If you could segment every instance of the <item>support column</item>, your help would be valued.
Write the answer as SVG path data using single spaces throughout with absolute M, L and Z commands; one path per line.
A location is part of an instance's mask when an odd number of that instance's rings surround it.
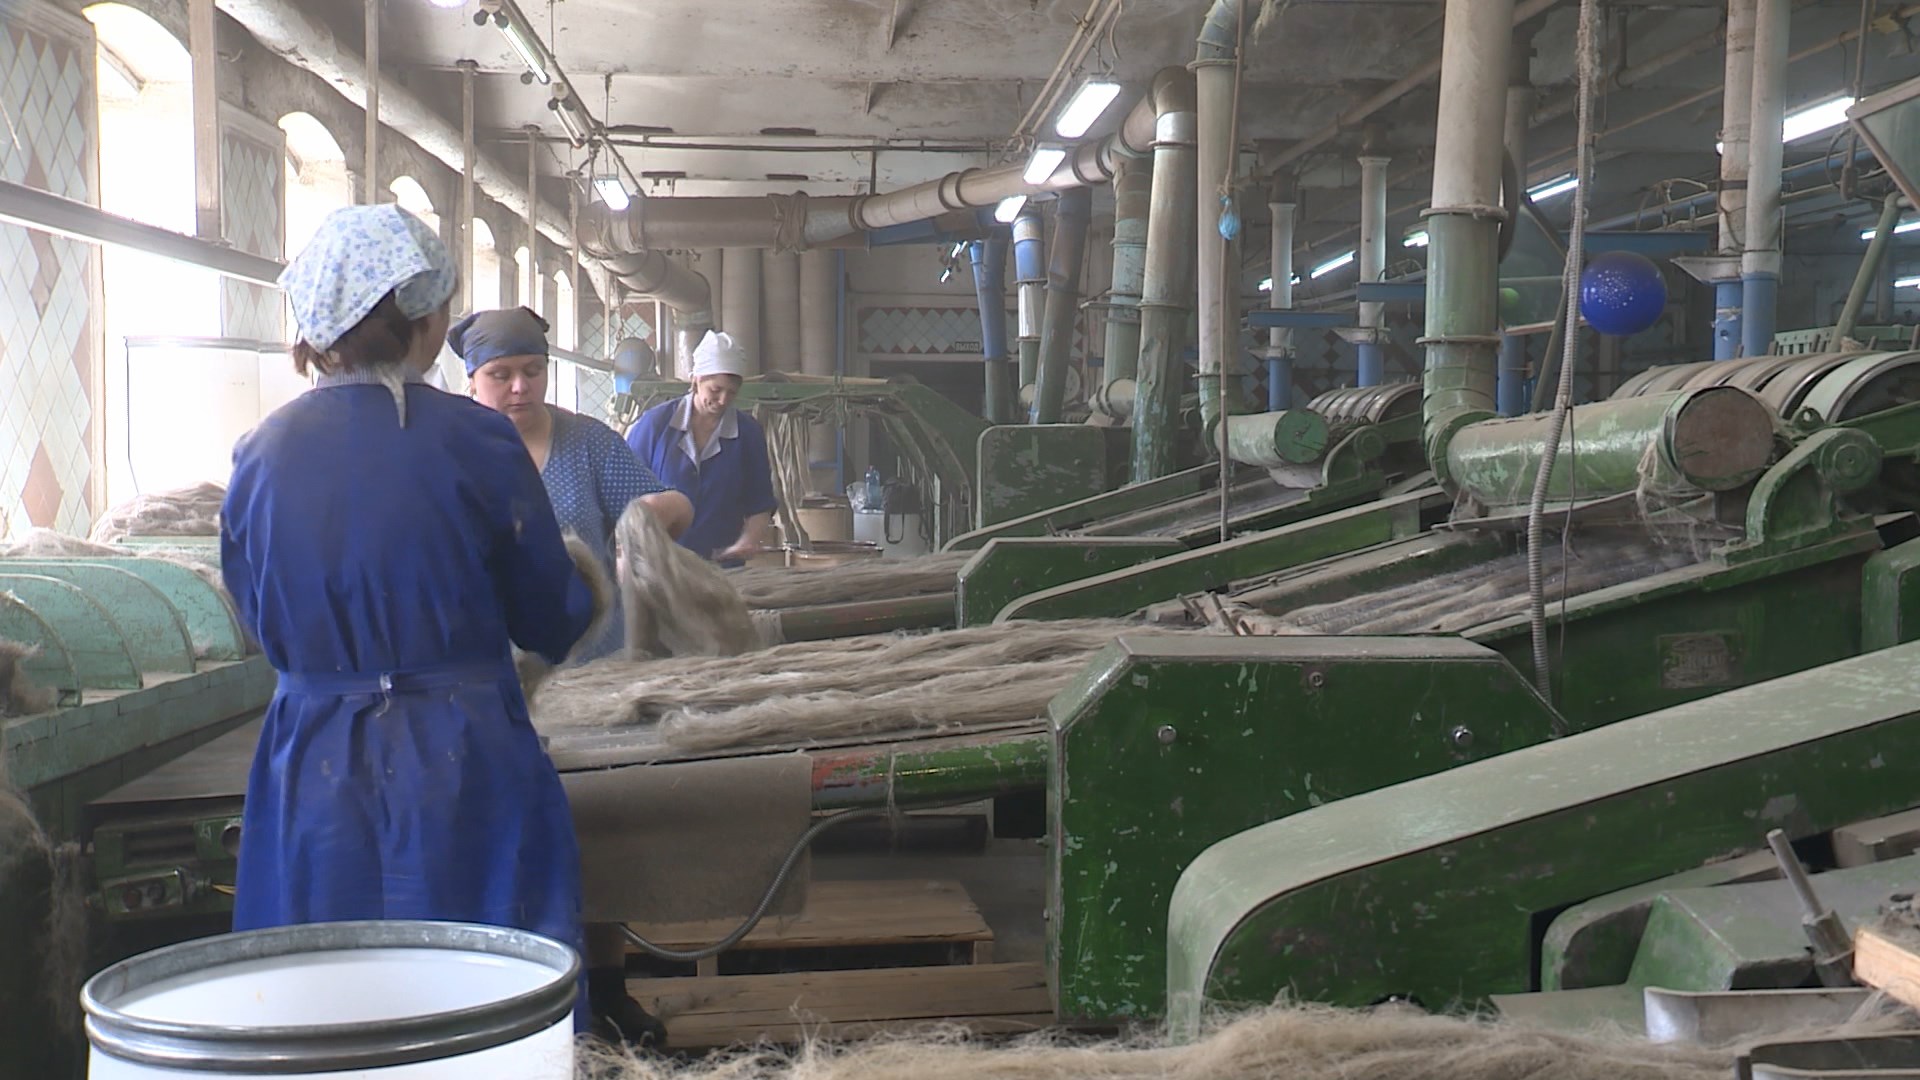
M 366 68 L 363 203 L 375 204 L 381 201 L 378 164 L 379 120 L 379 100 L 383 73 L 381 68 L 380 43 L 381 0 L 364 0 L 365 64 Z
M 461 278 L 459 300 L 460 311 L 470 313 L 473 309 L 473 223 L 476 211 L 474 174 L 476 150 L 475 123 L 475 78 L 478 63 L 471 60 L 460 60 L 457 65 L 460 71 L 462 106 L 462 168 L 459 189 L 459 208 L 460 220 L 456 235 L 460 240 L 460 249 L 457 255 Z
M 800 370 L 807 375 L 826 377 L 835 373 L 838 311 L 835 252 L 823 249 L 810 249 L 799 255 L 800 323 Z M 834 429 L 824 424 L 811 426 L 809 458 L 813 491 L 834 493 L 838 464 Z
M 537 162 L 539 128 L 534 125 L 525 125 L 524 130 L 526 138 L 526 189 L 528 193 L 528 209 L 523 221 L 525 244 L 528 254 L 528 261 L 526 277 L 527 295 L 518 296 L 518 303 L 544 315 L 540 298 L 542 294 L 539 248 L 540 240 L 536 216 L 539 200 Z
M 1715 280 L 1714 360 L 1738 357 L 1742 352 L 1741 310 L 1744 296 L 1736 267 L 1743 249 L 1742 238 L 1745 229 L 1752 112 L 1756 10 L 1756 0 L 1728 0 L 1725 40 L 1725 61 L 1718 205 L 1718 252 L 1728 266 Z
M 988 421 L 995 424 L 1010 423 L 1013 409 L 1013 398 L 1007 350 L 1004 274 L 1008 245 L 1006 236 L 996 235 L 985 241 L 974 240 L 969 247 L 982 335 L 983 371 L 983 414 Z
M 1238 274 L 1228 242 L 1218 229 L 1221 190 L 1229 184 L 1238 158 L 1231 139 L 1235 90 L 1235 61 L 1229 58 L 1195 61 L 1197 121 L 1196 246 L 1198 294 L 1198 381 L 1203 429 L 1212 430 L 1220 414 L 1230 356 L 1236 352 L 1239 335 Z
M 1527 180 L 1528 137 L 1535 94 L 1530 79 L 1531 47 L 1526 43 L 1518 40 L 1513 46 L 1505 108 L 1503 148 L 1518 169 L 1520 185 L 1524 188 Z M 1496 402 L 1501 416 L 1512 416 L 1526 413 L 1529 404 L 1526 393 L 1527 353 L 1525 337 L 1502 332 L 1496 380 Z
M 1275 178 L 1269 207 L 1272 223 L 1270 243 L 1270 264 L 1271 284 L 1268 306 L 1274 310 L 1290 310 L 1293 306 L 1292 259 L 1296 221 L 1291 182 Z M 1266 359 L 1268 383 L 1268 411 L 1282 411 L 1291 407 L 1292 385 L 1292 330 L 1271 328 Z
M 1358 158 L 1361 169 L 1361 222 L 1358 254 L 1360 282 L 1379 281 L 1385 268 L 1386 245 L 1387 169 L 1390 159 L 1384 155 L 1368 153 Z M 1374 386 L 1384 382 L 1384 349 L 1381 339 L 1385 328 L 1384 304 L 1376 301 L 1359 303 L 1358 321 L 1361 329 L 1369 332 L 1358 346 L 1358 386 Z
M 1145 258 L 1151 179 L 1150 162 L 1124 154 L 1119 155 L 1114 179 L 1115 217 L 1111 285 L 1105 338 L 1104 383 L 1110 388 L 1117 380 L 1136 378 L 1140 340 L 1139 309 Z
M 719 325 L 746 354 L 748 369 L 754 373 L 763 372 L 765 356 L 763 349 L 761 312 L 763 281 L 760 254 L 757 249 L 731 248 L 725 251 L 722 263 L 722 290 L 726 322 Z
M 696 250 L 694 269 L 708 280 L 711 301 L 711 311 L 714 329 L 726 328 L 724 309 L 724 251 L 718 247 Z M 691 343 L 697 347 L 697 339 Z
M 1791 0 L 1757 0 L 1754 42 L 1754 60 L 1745 240 L 1742 262 L 1742 341 L 1745 356 L 1770 354 L 1776 327 L 1776 298 L 1782 261 L 1780 192 L 1783 151 L 1784 79 L 1787 63 L 1791 7 Z
M 190 0 L 188 7 L 189 44 L 192 70 L 191 105 L 193 120 L 196 205 L 196 235 L 203 239 L 219 241 L 223 236 L 219 132 L 219 106 L 217 90 L 219 63 L 217 48 L 214 0 Z
M 1180 354 L 1186 342 L 1193 269 L 1192 233 L 1197 217 L 1192 211 L 1196 179 L 1194 111 L 1175 109 L 1158 116 L 1156 123 L 1146 256 L 1141 298 L 1141 340 L 1133 421 L 1132 481 L 1143 482 L 1174 472 L 1179 400 L 1184 381 Z
M 766 371 L 796 373 L 800 371 L 800 270 L 798 254 L 763 250 L 764 322 L 762 332 Z

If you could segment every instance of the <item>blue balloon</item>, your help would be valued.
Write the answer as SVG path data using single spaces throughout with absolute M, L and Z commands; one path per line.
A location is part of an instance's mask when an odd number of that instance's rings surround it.
M 1663 276 L 1657 265 L 1646 257 L 1633 252 L 1615 251 L 1597 256 L 1589 262 L 1581 276 L 1580 309 L 1585 320 L 1600 333 L 1615 336 L 1629 336 L 1643 332 L 1655 324 L 1666 306 L 1667 292 Z

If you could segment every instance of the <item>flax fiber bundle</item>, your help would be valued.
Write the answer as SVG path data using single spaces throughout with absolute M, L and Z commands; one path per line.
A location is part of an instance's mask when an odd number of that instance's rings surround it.
M 1047 703 L 1080 673 L 1090 656 L 1121 634 L 1141 627 L 1124 619 L 1000 624 L 913 636 L 881 635 L 781 645 L 737 657 L 641 662 L 605 659 L 558 674 L 543 688 L 532 709 L 535 724 L 547 732 L 654 724 L 666 750 L 701 751 L 912 732 L 943 732 L 1035 720 L 1044 715 Z
M 619 553 L 619 588 L 626 626 L 626 646 L 630 657 L 732 656 L 758 647 L 762 641 L 746 604 L 723 570 L 674 541 L 644 504 L 635 501 L 623 513 L 614 531 Z
M 774 568 L 732 570 L 725 576 L 751 609 L 760 610 L 902 598 L 954 591 L 959 570 L 974 553 L 953 551 L 901 559 L 869 559 L 820 570 L 802 571 Z
M 1601 1030 L 1576 1035 L 1514 1023 L 1433 1015 L 1397 1008 L 1362 1011 L 1285 1004 L 1220 1023 L 1198 1041 L 1180 1046 L 1145 1038 L 1123 1041 L 1075 1041 L 1044 1035 L 1005 1045 L 973 1040 L 950 1031 L 837 1046 L 815 1040 L 790 1053 L 761 1048 L 684 1064 L 635 1057 L 591 1044 L 584 1050 L 578 1074 L 584 1080 L 1724 1080 L 1732 1075 L 1739 1048 L 1655 1044 L 1638 1037 Z M 1849 1034 L 1888 1029 L 1898 1022 L 1889 1018 L 1847 1025 Z
M 129 537 L 216 536 L 219 532 L 219 513 L 226 492 L 221 486 L 210 483 L 202 483 L 179 489 L 139 496 L 114 508 L 96 522 L 89 537 L 99 543 L 116 543 Z
M 24 663 L 35 655 L 37 647 L 0 638 L 0 720 L 33 715 L 50 710 L 58 699 L 55 693 L 34 683 L 23 669 Z

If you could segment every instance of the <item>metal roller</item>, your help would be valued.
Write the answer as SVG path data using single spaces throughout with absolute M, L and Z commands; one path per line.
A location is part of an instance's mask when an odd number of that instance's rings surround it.
M 1318 413 L 1330 422 L 1347 421 L 1357 418 L 1356 404 L 1366 388 L 1350 387 L 1343 387 L 1323 393 L 1312 400 L 1308 407 L 1312 411 Z
M 1804 355 L 1791 356 L 1772 356 L 1739 362 L 1738 369 L 1725 384 L 1758 393 L 1782 372 L 1805 359 Z
M 1646 396 L 1685 388 L 1691 385 L 1691 380 L 1723 362 L 1705 361 L 1653 369 L 1649 372 L 1645 383 L 1636 396 Z
M 1408 381 L 1369 388 L 1372 392 L 1369 396 L 1365 417 L 1370 423 L 1379 423 L 1419 413 L 1422 397 L 1421 383 Z
M 1768 356 L 1715 362 L 1691 377 L 1684 386 L 1689 389 L 1731 385 L 1738 379 L 1756 374 L 1756 369 L 1775 364 L 1778 371 L 1777 362 L 1784 358 Z M 1751 385 L 1744 389 L 1755 389 Z
M 1818 354 L 1802 357 L 1795 363 L 1784 368 L 1759 391 L 1759 396 L 1783 417 L 1790 417 L 1796 412 L 1813 386 L 1829 373 L 1859 357 L 1858 353 L 1845 354 Z
M 1797 409 L 1811 409 L 1829 423 L 1839 422 L 1920 400 L 1920 352 L 1904 352 L 1855 354 L 1853 358 L 1819 378 L 1801 400 Z

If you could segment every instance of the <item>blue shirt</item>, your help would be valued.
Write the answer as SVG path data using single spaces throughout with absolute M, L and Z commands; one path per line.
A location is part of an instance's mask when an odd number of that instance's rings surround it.
M 747 517 L 773 512 L 776 507 L 764 430 L 751 418 L 730 407 L 705 447 L 693 448 L 689 424 L 691 395 L 656 405 L 643 414 L 627 435 L 627 443 L 664 483 L 686 494 L 695 504 L 694 522 L 678 542 L 706 558 L 738 541 Z
M 612 580 L 615 571 L 612 538 L 619 517 L 634 499 L 666 490 L 665 486 L 612 429 L 597 420 L 548 405 L 552 423 L 549 451 L 541 476 L 561 529 L 576 534 L 589 546 Z M 624 643 L 624 620 L 616 606 L 605 633 L 597 641 L 580 643 L 573 658 L 578 662 L 600 658 L 620 650 Z

